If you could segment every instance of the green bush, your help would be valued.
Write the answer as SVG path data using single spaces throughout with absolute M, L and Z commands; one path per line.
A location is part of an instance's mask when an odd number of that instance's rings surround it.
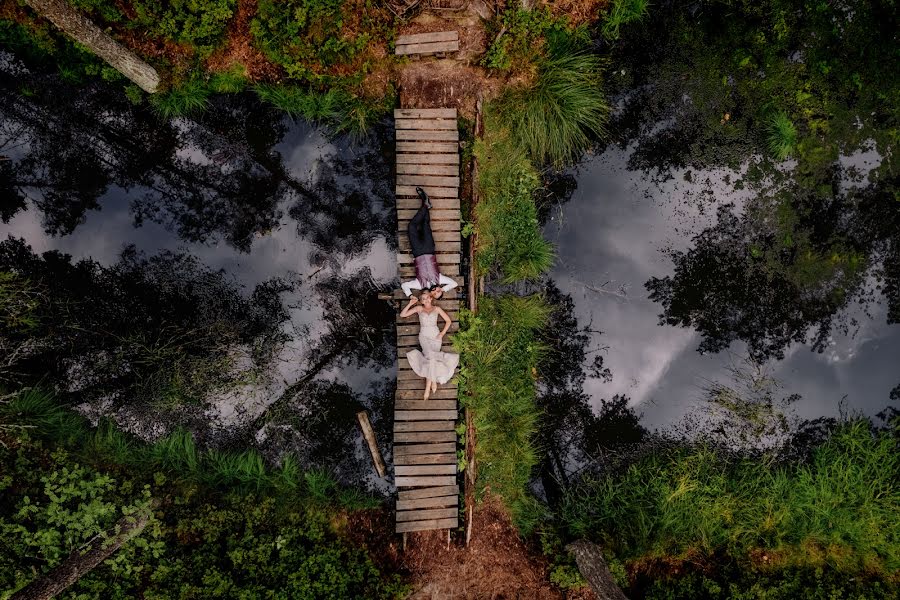
M 169 2 L 159 2 L 155 0 L 135 0 L 131 3 L 137 15 L 137 19 L 133 26 L 145 27 L 155 34 L 177 42 L 191 45 L 203 56 L 209 55 L 222 40 L 227 26 L 233 15 L 237 4 L 237 0 L 173 0 Z
M 797 132 L 795 126 L 785 113 L 779 111 L 769 118 L 767 130 L 768 130 L 767 143 L 770 154 L 777 160 L 783 160 L 789 157 L 795 150 L 797 143 Z
M 538 463 L 538 452 L 533 443 L 541 413 L 536 405 L 534 373 L 543 349 L 536 338 L 537 332 L 547 321 L 551 308 L 538 296 L 525 297 L 505 296 L 497 298 L 481 297 L 477 316 L 464 311 L 461 316 L 462 331 L 455 336 L 454 345 L 461 355 L 460 382 L 460 396 L 464 405 L 473 409 L 478 439 L 476 458 L 479 466 L 478 483 L 480 490 L 488 489 L 500 497 L 510 512 L 514 522 L 524 534 L 530 533 L 544 517 L 544 507 L 527 491 L 533 469 Z
M 324 81 L 322 71 L 336 64 L 348 62 L 369 43 L 370 33 L 364 32 L 352 37 L 346 35 L 344 28 L 344 0 L 259 0 L 258 15 L 252 22 L 251 30 L 256 43 L 271 61 L 283 66 L 289 77 L 303 81 L 319 82 Z
M 549 33 L 562 31 L 566 28 L 564 21 L 554 19 L 548 7 L 541 7 L 530 10 L 524 10 L 517 8 L 510 8 L 501 13 L 489 26 L 488 35 L 494 40 L 488 48 L 480 63 L 486 67 L 497 70 L 526 70 L 541 56 L 543 48 L 543 37 Z M 502 30 L 503 35 L 498 36 Z
M 531 85 L 510 89 L 499 98 L 496 104 L 498 119 L 508 129 L 514 143 L 525 150 L 536 163 L 548 162 L 557 167 L 576 159 L 590 144 L 592 136 L 598 137 L 604 134 L 609 115 L 609 107 L 603 94 L 601 83 L 602 60 L 595 55 L 578 49 L 576 42 L 562 37 L 551 49 L 547 56 L 539 60 L 537 76 Z
M 895 524 L 900 508 L 900 462 L 896 433 L 871 433 L 868 421 L 862 420 L 843 424 L 828 440 L 813 450 L 810 462 L 783 466 L 752 458 L 729 458 L 709 448 L 658 452 L 643 459 L 620 474 L 590 481 L 569 494 L 560 515 L 573 536 L 597 539 L 621 558 L 711 556 L 721 552 L 745 561 L 752 551 L 757 557 L 764 555 L 769 566 L 807 568 L 830 567 L 848 575 L 863 573 L 889 575 L 900 569 L 900 535 Z

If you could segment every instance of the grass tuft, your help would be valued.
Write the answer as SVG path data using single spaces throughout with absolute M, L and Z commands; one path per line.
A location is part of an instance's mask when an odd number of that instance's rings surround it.
M 213 74 L 210 78 L 209 82 L 209 86 L 211 90 L 217 93 L 237 93 L 243 91 L 247 86 L 249 82 L 246 67 L 240 63 L 234 63 L 225 71 Z
M 150 95 L 150 100 L 155 109 L 162 117 L 167 119 L 186 116 L 201 111 L 207 107 L 210 89 L 204 82 L 197 79 L 192 79 L 166 92 Z
M 797 142 L 797 133 L 796 128 L 787 115 L 783 112 L 779 111 L 770 117 L 768 124 L 767 146 L 770 153 L 776 160 L 784 160 L 790 156 L 795 150 Z
M 512 89 L 501 96 L 496 106 L 500 123 L 508 129 L 514 143 L 525 150 L 532 160 L 538 163 L 548 163 L 560 167 L 575 160 L 590 144 L 592 136 L 598 137 L 604 135 L 610 111 L 602 90 L 601 72 L 602 62 L 600 58 L 569 43 L 557 43 L 539 63 L 537 76 L 531 85 Z
M 620 30 L 623 25 L 641 20 L 648 14 L 648 10 L 650 5 L 649 0 L 613 0 L 612 5 L 607 14 L 602 27 L 602 33 L 605 38 L 610 41 L 617 40 L 620 35 Z

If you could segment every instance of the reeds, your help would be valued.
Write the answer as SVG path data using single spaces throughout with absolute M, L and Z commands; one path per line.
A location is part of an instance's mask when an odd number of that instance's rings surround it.
M 767 126 L 767 146 L 772 157 L 778 160 L 784 160 L 790 156 L 795 150 L 797 142 L 797 130 L 793 123 L 789 118 L 786 113 L 780 111 L 775 113 L 769 118 Z
M 537 331 L 546 323 L 550 309 L 540 296 L 520 297 L 506 296 L 497 298 L 481 298 L 477 317 L 467 312 L 463 316 L 464 329 L 456 336 L 455 345 L 461 354 L 460 385 L 464 404 L 473 409 L 478 437 L 476 456 L 479 466 L 479 485 L 502 498 L 514 521 L 523 533 L 530 533 L 542 516 L 543 508 L 527 490 L 534 468 L 538 463 L 538 452 L 534 444 L 540 412 L 535 402 L 534 371 L 543 350 L 536 338 Z

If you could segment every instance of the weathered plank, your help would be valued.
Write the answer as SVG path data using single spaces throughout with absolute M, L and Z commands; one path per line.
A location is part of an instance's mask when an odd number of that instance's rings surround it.
M 405 118 L 444 118 L 457 119 L 457 110 L 454 108 L 436 108 L 424 109 L 404 108 L 394 109 L 394 119 Z
M 462 244 L 460 238 L 460 234 L 455 232 L 432 232 L 436 243 L 436 249 L 438 253 L 447 253 L 454 252 L 459 253 L 462 249 Z M 399 241 L 399 249 L 403 252 L 410 252 L 411 250 L 409 241 L 407 236 L 401 234 Z
M 400 153 L 396 154 L 396 162 L 398 165 L 403 164 L 421 164 L 444 165 L 457 165 L 461 162 L 455 148 L 449 151 L 454 154 L 406 154 Z
M 458 515 L 458 508 L 449 507 L 451 508 L 426 509 L 399 511 L 395 514 L 397 522 L 420 521 L 436 519 L 450 518 Z
M 396 510 L 408 510 L 422 508 L 434 508 L 458 506 L 458 495 L 443 496 L 424 498 L 405 500 L 398 500 L 396 504 Z
M 393 449 L 393 454 L 395 459 L 401 456 L 437 454 L 444 453 L 456 453 L 456 442 L 446 442 L 444 443 L 410 444 L 408 445 L 395 445 Z
M 395 402 L 395 410 L 456 410 L 457 404 L 455 400 L 435 400 L 429 399 L 428 401 L 416 400 L 403 400 Z
M 395 476 L 420 476 L 443 475 L 455 475 L 457 472 L 457 466 L 455 462 L 452 464 L 421 465 L 395 465 L 394 470 Z
M 394 433 L 403 432 L 447 431 L 455 430 L 456 411 L 448 411 L 455 415 L 451 418 L 446 415 L 442 415 L 440 419 L 417 421 L 395 421 L 393 429 Z M 433 412 L 431 411 L 410 411 L 413 412 Z
M 457 176 L 418 175 L 417 175 L 397 175 L 397 186 L 429 186 L 458 188 L 460 184 L 460 178 Z
M 454 221 L 459 222 L 460 216 L 460 209 L 434 209 L 430 211 L 430 218 L 432 225 L 433 225 L 441 221 Z M 397 211 L 399 219 L 410 219 L 415 215 L 417 211 L 412 209 L 398 209 Z
M 394 457 L 394 465 L 414 465 L 437 464 L 456 464 L 458 459 L 456 453 L 440 453 L 436 454 L 420 454 L 400 455 Z
M 394 421 L 442 421 L 446 420 L 450 424 L 458 418 L 457 410 L 455 408 L 451 410 L 394 410 Z M 399 424 L 395 422 L 395 426 Z
M 395 47 L 395 55 L 429 54 L 444 52 L 454 52 L 459 50 L 459 41 L 445 41 L 443 42 L 436 42 L 412 44 L 399 45 Z
M 394 443 L 420 443 L 443 442 L 455 442 L 457 438 L 456 432 L 452 430 L 450 431 L 422 432 L 394 432 Z M 445 485 L 443 484 L 434 484 L 437 485 Z
M 442 31 L 440 32 L 434 32 L 402 35 L 397 37 L 395 45 L 404 45 L 421 43 L 442 42 L 457 40 L 459 39 L 458 31 Z M 455 109 L 431 109 L 434 110 L 453 110 L 455 113 Z M 397 112 L 395 109 L 395 116 Z
M 418 531 L 424 531 L 438 529 L 454 529 L 459 526 L 457 518 L 443 519 L 423 521 L 416 521 L 397 523 L 395 531 L 398 533 L 402 533 Z
M 396 149 L 397 153 L 416 153 L 415 156 L 419 156 L 422 154 L 430 154 L 453 153 L 453 155 L 458 157 L 459 146 L 458 142 L 439 142 L 417 141 L 407 141 L 401 140 L 396 142 Z
M 395 119 L 395 130 L 402 130 L 415 129 L 420 130 L 457 130 L 457 121 L 454 119 L 439 119 L 432 118 L 428 119 Z
M 408 386 L 399 387 L 395 392 L 395 399 L 421 399 L 424 391 L 424 382 L 420 380 L 418 387 Z M 431 394 L 429 400 L 434 399 L 444 399 L 457 398 L 457 391 L 456 387 L 446 384 Z
M 447 264 L 457 264 L 461 262 L 461 257 L 459 253 L 442 253 L 437 255 L 438 262 L 442 268 Z M 397 262 L 413 264 L 415 259 L 412 254 L 402 253 L 397 253 Z
M 419 130 L 407 129 L 405 130 L 395 130 L 395 136 L 398 141 L 445 141 L 458 142 L 459 138 L 459 133 L 457 129 L 449 130 Z
M 455 176 L 459 176 L 459 169 L 458 165 L 425 164 L 417 164 L 401 163 L 396 165 L 396 170 L 398 174 L 428 175 Z
M 427 476 L 405 476 L 395 477 L 394 481 L 395 487 L 426 487 L 452 485 L 456 482 L 456 475 L 435 475 Z
M 408 336 L 398 336 L 397 343 L 398 348 L 404 348 L 411 349 L 420 346 L 417 334 Z M 442 349 L 445 351 L 452 351 L 453 341 L 449 335 L 444 337 Z M 405 356 L 405 353 L 399 353 L 404 356 Z M 451 329 L 452 331 L 452 324 Z
M 458 198 L 459 194 L 458 187 L 440 187 L 429 185 L 422 185 L 423 190 L 432 198 Z M 417 193 L 414 185 L 395 186 L 395 193 L 399 196 L 404 196 L 417 197 Z
M 459 489 L 457 484 L 446 486 L 441 486 L 412 490 L 404 490 L 398 491 L 398 500 L 410 500 L 454 495 L 458 495 Z

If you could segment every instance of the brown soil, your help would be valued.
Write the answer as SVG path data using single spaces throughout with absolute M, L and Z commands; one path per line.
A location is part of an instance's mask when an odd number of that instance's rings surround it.
M 454 58 L 460 61 L 470 63 L 478 60 L 488 47 L 488 39 L 482 23 L 477 16 L 465 13 L 456 18 L 452 19 L 428 13 L 422 13 L 412 20 L 400 26 L 398 35 L 407 35 L 447 31 L 458 31 L 460 48 Z
M 568 17 L 570 23 L 576 26 L 593 22 L 597 20 L 600 12 L 608 6 L 610 0 L 556 0 L 543 3 L 550 8 L 552 14 L 557 17 Z
M 251 81 L 272 81 L 280 78 L 280 67 L 270 62 L 260 50 L 253 46 L 253 39 L 250 29 L 250 22 L 257 13 L 257 0 L 238 0 L 237 11 L 233 20 L 228 29 L 226 45 L 215 52 L 206 62 L 207 69 L 212 72 L 219 72 L 228 71 L 233 65 L 238 64 L 243 66 L 245 74 Z
M 587 590 L 566 594 L 549 582 L 546 560 L 522 541 L 497 499 L 488 499 L 475 510 L 471 543 L 466 547 L 463 533 L 455 533 L 448 548 L 446 531 L 433 531 L 408 534 L 406 551 L 401 548 L 401 536 L 392 533 L 391 514 L 387 511 L 372 511 L 351 517 L 348 530 L 352 538 L 366 547 L 384 569 L 407 573 L 412 586 L 411 600 L 440 599 L 455 600 L 496 599 L 547 599 L 580 598 L 588 600 L 594 596 Z
M 481 96 L 485 101 L 497 95 L 504 84 L 504 80 L 488 77 L 485 69 L 464 65 L 452 59 L 433 60 L 425 59 L 404 65 L 400 71 L 400 105 L 405 108 L 429 108 L 456 107 L 461 115 L 474 121 L 477 97 Z

